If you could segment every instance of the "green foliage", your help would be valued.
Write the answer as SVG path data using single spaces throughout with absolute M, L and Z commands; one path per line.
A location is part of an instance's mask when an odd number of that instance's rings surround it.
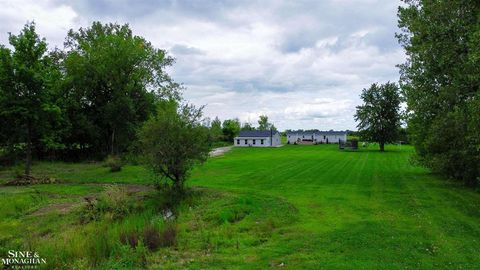
M 98 221 L 104 218 L 115 220 L 121 219 L 134 211 L 142 208 L 142 206 L 138 204 L 128 196 L 127 191 L 123 187 L 116 185 L 110 185 L 105 188 L 105 190 L 97 199 L 93 198 L 88 198 L 87 203 L 81 210 L 79 214 L 81 223 L 87 223 L 91 221 Z
M 47 42 L 37 35 L 34 22 L 26 24 L 19 35 L 10 35 L 9 40 L 12 50 L 0 44 L 0 162 L 7 164 L 13 164 L 26 155 L 25 173 L 29 175 L 32 157 L 67 160 L 92 159 L 101 160 L 108 154 L 116 155 L 123 154 L 131 149 L 136 140 L 137 131 L 150 116 L 155 113 L 156 102 L 166 99 L 179 100 L 181 87 L 170 78 L 165 69 L 175 61 L 163 50 L 158 49 L 142 37 L 134 35 L 128 25 L 94 23 L 89 27 L 68 31 L 64 50 L 47 51 Z
M 367 89 L 363 89 L 361 96 L 364 105 L 358 106 L 355 116 L 355 120 L 359 122 L 357 126 L 361 134 L 363 139 L 374 142 L 378 142 L 380 146 L 380 151 L 384 151 L 384 145 L 387 143 L 394 142 L 398 137 L 398 130 L 400 129 L 401 119 L 400 106 L 401 100 L 399 90 L 396 84 L 388 82 L 388 83 L 381 85 L 373 84 Z
M 178 191 L 182 192 L 189 173 L 194 165 L 203 163 L 207 158 L 210 150 L 209 133 L 208 129 L 201 124 L 202 110 L 189 105 L 179 105 L 174 101 L 159 103 L 158 113 L 145 123 L 139 135 L 143 151 L 146 166 L 156 175 L 161 178 L 170 180 L 173 184 L 173 188 Z
M 272 124 L 274 123 L 270 123 L 268 119 L 268 116 L 264 115 L 260 115 L 258 122 L 259 126 L 258 125 L 258 130 L 269 130 L 271 129 L 276 130 L 276 127 Z
M 211 122 L 210 133 L 212 143 L 213 142 L 217 142 L 222 140 L 223 139 L 222 124 L 219 118 L 218 117 L 214 117 L 216 118 Z
M 447 176 L 461 180 L 470 185 L 476 185 L 480 176 L 480 161 L 478 107 L 480 96 L 480 50 L 478 45 L 480 41 L 480 28 L 478 22 L 478 15 L 480 11 L 480 2 L 474 1 L 406 1 L 406 5 L 401 7 L 398 14 L 401 31 L 397 36 L 406 51 L 407 61 L 401 66 L 401 88 L 405 94 L 408 107 L 408 122 L 410 137 L 415 147 L 418 160 L 424 165 Z
M 240 121 L 237 119 L 225 119 L 222 125 L 222 131 L 224 136 L 224 140 L 231 142 L 233 142 L 233 139 L 239 134 L 241 127 Z
M 63 65 L 66 73 L 65 86 L 66 94 L 71 97 L 66 105 L 71 126 L 66 140 L 70 149 L 76 144 L 80 144 L 92 151 L 115 154 L 125 152 L 134 140 L 138 128 L 154 113 L 156 101 L 160 99 L 179 99 L 179 86 L 166 74 L 165 69 L 173 63 L 173 58 L 169 57 L 164 50 L 154 48 L 151 43 L 141 37 L 133 35 L 129 25 L 107 24 L 95 22 L 88 28 L 81 28 L 77 31 L 70 30 L 67 36 L 65 58 Z
M 13 48 L 13 52 L 3 46 L 0 46 L 0 132 L 0 147 L 5 147 L 10 150 L 20 143 L 24 143 L 26 159 L 25 168 L 25 174 L 29 176 L 34 147 L 40 147 L 40 141 L 44 142 L 43 146 L 50 148 L 57 148 L 62 146 L 57 143 L 54 133 L 55 122 L 61 117 L 61 109 L 55 105 L 55 93 L 51 85 L 59 76 L 58 68 L 47 54 L 47 42 L 38 36 L 34 22 L 25 25 L 19 35 L 9 35 L 9 43 Z
M 122 166 L 123 166 L 121 158 L 117 156 L 113 155 L 108 155 L 105 161 L 105 166 L 109 167 L 111 172 L 116 172 L 121 171 Z
M 250 123 L 246 122 L 242 125 L 241 130 L 245 130 L 250 131 L 255 130 L 255 129 Z

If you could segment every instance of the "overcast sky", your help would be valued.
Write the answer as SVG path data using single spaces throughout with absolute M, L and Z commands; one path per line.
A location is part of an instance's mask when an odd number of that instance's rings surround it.
M 186 87 L 184 96 L 189 102 L 199 105 L 206 105 L 205 115 L 212 118 L 218 115 L 221 119 L 238 117 L 241 121 L 255 124 L 259 115 L 266 114 L 279 129 L 357 129 L 353 118 L 361 90 L 374 82 L 398 81 L 399 74 L 396 65 L 404 62 L 405 56 L 394 36 L 397 31 L 397 0 L 380 0 L 254 1 L 144 0 L 72 0 L 0 0 L 0 44 L 7 44 L 8 32 L 17 33 L 27 21 L 35 20 L 39 34 L 46 38 L 50 47 L 62 47 L 68 29 L 89 26 L 93 21 L 129 23 L 135 34 L 143 36 L 157 47 L 165 49 L 177 59 L 170 72 L 173 78 Z

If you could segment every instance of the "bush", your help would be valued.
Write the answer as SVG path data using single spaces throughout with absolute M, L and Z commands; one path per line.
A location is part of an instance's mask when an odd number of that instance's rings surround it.
M 90 197 L 86 197 L 87 204 L 82 210 L 80 214 L 81 223 L 87 223 L 94 220 L 100 220 L 103 216 L 108 215 L 114 220 L 120 219 L 124 217 L 130 213 L 136 208 L 142 207 L 138 205 L 129 197 L 125 188 L 115 185 L 108 185 L 103 193 L 97 199 Z
M 116 172 L 121 171 L 122 165 L 122 160 L 117 156 L 110 155 L 106 158 L 105 162 L 105 166 L 110 168 L 111 173 L 112 172 Z

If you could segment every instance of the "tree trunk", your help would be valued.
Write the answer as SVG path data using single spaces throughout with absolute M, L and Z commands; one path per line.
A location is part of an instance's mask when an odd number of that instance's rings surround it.
M 378 143 L 380 144 L 380 151 L 383 152 L 384 152 L 384 147 L 385 143 L 383 142 Z
M 174 191 L 179 195 L 182 195 L 184 191 L 183 181 L 182 180 L 177 178 L 175 182 L 174 180 L 173 187 Z
M 32 139 L 31 137 L 32 129 L 30 121 L 27 125 L 27 137 L 26 156 L 25 171 L 25 175 L 30 175 L 31 168 L 32 162 Z

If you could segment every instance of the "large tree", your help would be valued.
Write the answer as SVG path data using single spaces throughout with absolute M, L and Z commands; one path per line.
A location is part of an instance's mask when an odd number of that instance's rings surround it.
M 172 182 L 174 190 L 178 192 L 183 192 L 184 188 L 184 184 L 187 179 L 188 174 L 195 164 L 202 163 L 207 159 L 210 150 L 209 133 L 208 128 L 203 126 L 201 120 L 202 114 L 202 110 L 189 105 L 179 105 L 174 101 L 168 101 L 159 103 L 158 113 L 145 123 L 140 133 L 140 141 L 147 166 L 157 175 Z
M 233 142 L 234 137 L 238 135 L 241 129 L 241 125 L 239 120 L 237 119 L 225 119 L 222 125 L 222 129 L 224 137 L 225 140 L 229 142 Z
M 386 143 L 392 142 L 397 139 L 398 131 L 401 124 L 401 117 L 400 108 L 401 98 L 398 87 L 395 83 L 388 83 L 381 85 L 373 84 L 367 89 L 363 89 L 361 96 L 363 103 L 361 106 L 357 106 L 357 111 L 355 115 L 355 119 L 358 123 L 357 127 L 362 133 L 363 137 L 370 141 L 378 142 L 380 147 L 380 151 L 384 151 L 384 147 Z
M 54 130 L 51 125 L 61 114 L 60 108 L 55 104 L 54 81 L 58 78 L 59 72 L 52 59 L 47 53 L 47 42 L 37 35 L 34 23 L 27 23 L 18 36 L 10 34 L 9 42 L 13 49 L 12 51 L 0 45 L 0 116 L 2 124 L 2 146 L 7 147 L 24 145 L 26 159 L 25 164 L 25 174 L 30 175 L 34 147 L 40 147 L 41 142 L 50 146 L 55 143 Z
M 407 61 L 401 66 L 401 87 L 406 97 L 410 137 L 415 147 L 418 161 L 430 168 L 447 176 L 463 180 L 473 186 L 479 181 L 480 171 L 480 124 L 478 118 L 480 98 L 480 26 L 479 22 L 480 2 L 472 0 L 456 1 L 417 1 L 408 0 L 398 11 L 400 32 L 397 36 L 406 51 Z
M 142 124 L 155 110 L 155 101 L 161 99 L 179 99 L 179 86 L 170 79 L 165 69 L 173 63 L 174 59 L 168 56 L 165 51 L 154 47 L 151 43 L 139 36 L 135 36 L 128 25 L 110 24 L 102 24 L 96 21 L 88 28 L 81 28 L 77 31 L 70 30 L 65 43 L 66 53 L 64 68 L 66 73 L 65 94 L 69 101 L 67 113 L 70 119 L 71 126 L 70 135 L 67 139 L 72 147 L 77 145 L 95 152 L 117 154 L 126 150 L 135 137 L 136 131 Z
M 264 115 L 260 115 L 258 122 L 259 126 L 258 125 L 258 130 L 268 130 L 273 129 L 271 130 L 276 130 L 276 127 L 273 125 L 274 124 L 269 122 L 268 116 Z
M 215 117 L 215 119 L 211 122 L 210 131 L 211 136 L 211 140 L 215 142 L 216 141 L 220 141 L 223 137 L 222 124 L 221 120 L 217 117 Z

